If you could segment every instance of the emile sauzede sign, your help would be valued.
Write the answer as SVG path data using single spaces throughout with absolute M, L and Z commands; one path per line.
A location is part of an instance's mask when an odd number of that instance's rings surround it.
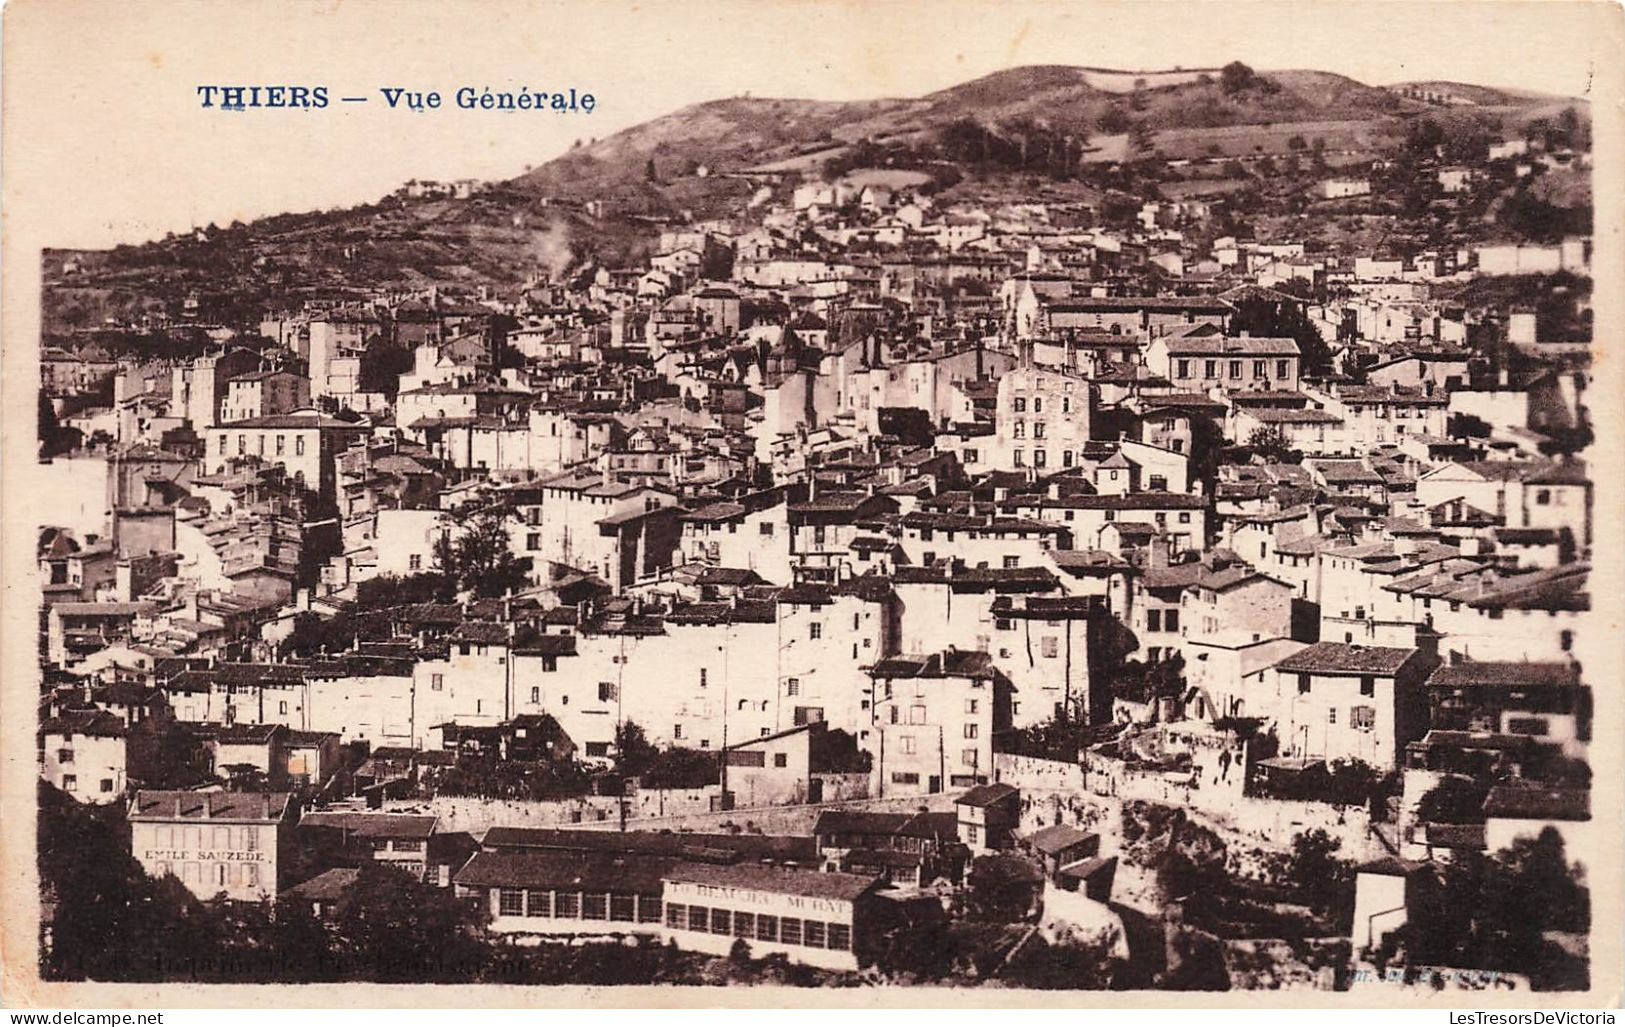
M 263 863 L 267 861 L 265 851 L 204 850 L 200 851 L 174 850 L 158 850 L 150 849 L 144 851 L 143 858 L 148 861 L 202 861 L 252 863 Z

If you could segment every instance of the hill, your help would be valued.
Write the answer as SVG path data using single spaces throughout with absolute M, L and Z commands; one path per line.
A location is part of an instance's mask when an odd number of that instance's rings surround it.
M 1091 198 L 1099 194 L 1075 182 L 1092 166 L 1151 154 L 1191 160 L 1254 159 L 1302 148 L 1307 140 L 1344 161 L 1366 160 L 1400 144 L 1409 120 L 1423 115 L 1445 122 L 1472 121 L 1482 109 L 1500 131 L 1562 106 L 1550 98 L 1441 83 L 1466 102 L 1445 107 L 1441 90 L 1372 87 L 1341 75 L 1305 69 L 1258 73 L 1236 64 L 1224 69 L 1127 71 L 1061 66 L 1015 67 L 916 98 L 848 102 L 738 97 L 695 104 L 570 151 L 525 174 L 462 200 L 389 198 L 349 210 L 281 216 L 98 254 L 48 253 L 45 264 L 47 331 L 57 334 L 156 309 L 175 312 L 190 294 L 198 297 L 202 318 L 234 322 L 273 304 L 383 289 L 412 289 L 434 284 L 512 288 L 539 271 L 556 275 L 590 260 L 618 265 L 647 255 L 660 220 L 725 216 L 738 212 L 766 187 L 782 197 L 797 180 L 868 168 L 909 169 L 959 197 L 1032 191 L 1032 175 L 1077 186 L 1072 195 Z

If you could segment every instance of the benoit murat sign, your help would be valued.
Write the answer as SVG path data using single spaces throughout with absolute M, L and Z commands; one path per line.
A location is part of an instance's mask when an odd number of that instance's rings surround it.
M 845 914 L 850 912 L 850 903 L 838 900 L 804 896 L 737 887 L 678 882 L 668 882 L 672 889 L 672 897 L 690 897 L 724 901 L 745 905 L 774 906 L 810 912 Z

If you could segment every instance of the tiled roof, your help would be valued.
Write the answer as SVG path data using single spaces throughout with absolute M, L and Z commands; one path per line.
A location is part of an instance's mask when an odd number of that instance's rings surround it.
M 1427 684 L 1431 687 L 1517 686 L 1530 687 L 1571 687 L 1580 684 L 1579 669 L 1576 664 L 1560 662 L 1465 662 L 1441 666 L 1430 677 Z
M 874 876 L 756 865 L 713 865 L 683 862 L 671 868 L 665 875 L 666 881 L 725 887 L 745 888 L 765 892 L 851 902 L 876 887 L 880 879 Z
M 1287 658 L 1276 665 L 1279 671 L 1294 673 L 1368 674 L 1392 675 L 1419 650 L 1408 648 L 1369 646 L 1331 642 L 1321 642 L 1310 646 Z

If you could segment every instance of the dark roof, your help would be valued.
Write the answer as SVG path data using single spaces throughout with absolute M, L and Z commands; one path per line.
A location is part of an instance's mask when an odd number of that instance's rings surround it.
M 1429 687 L 1522 686 L 1572 687 L 1579 685 L 1579 669 L 1576 664 L 1559 662 L 1464 662 L 1439 667 L 1428 679 Z
M 137 793 L 128 813 L 129 819 L 154 820 L 187 819 L 225 821 L 275 822 L 286 814 L 291 797 L 289 793 L 250 793 L 141 790 Z
M 1013 786 L 1001 782 L 973 787 L 956 799 L 954 804 L 978 807 L 986 807 L 1019 795 L 1019 790 Z
M 1590 819 L 1590 790 L 1553 788 L 1530 784 L 1504 784 L 1491 789 L 1482 809 L 1487 817 L 1549 821 L 1586 821 Z
M 1052 855 L 1094 838 L 1098 840 L 1098 836 L 1071 825 L 1058 824 L 1042 829 L 1027 836 L 1025 840 L 1028 845 L 1041 852 Z
M 988 653 L 969 650 L 949 650 L 944 652 L 925 656 L 898 656 L 878 661 L 871 668 L 871 675 L 877 677 L 904 678 L 989 677 L 996 671 Z
M 680 861 L 674 856 L 622 852 L 611 855 L 570 851 L 537 850 L 520 852 L 478 851 L 452 878 L 457 886 L 550 889 L 564 889 L 657 895 L 661 892 L 663 876 Z
M 1277 670 L 1292 673 L 1365 674 L 1392 676 L 1419 650 L 1411 648 L 1372 646 L 1320 641 L 1286 658 L 1276 665 Z
M 757 865 L 720 865 L 684 863 L 672 867 L 664 877 L 668 881 L 726 887 L 746 888 L 766 892 L 845 901 L 853 901 L 878 886 L 879 878 L 874 876 Z
M 624 852 L 676 857 L 699 849 L 728 853 L 742 859 L 811 860 L 816 858 L 814 840 L 809 836 L 742 835 L 683 832 L 626 831 L 622 832 L 587 830 L 496 826 L 487 830 L 482 842 L 485 849 L 516 850 L 552 850 L 586 852 Z
M 439 819 L 431 815 L 422 815 L 358 812 L 312 812 L 301 817 L 300 825 L 305 826 L 338 828 L 349 832 L 358 838 L 401 838 L 424 839 L 430 837 Z
M 123 719 L 111 713 L 97 709 L 65 710 L 58 716 L 40 723 L 39 732 L 42 736 L 48 734 L 70 737 L 76 735 L 103 737 L 122 737 L 128 732 Z
M 359 875 L 359 869 L 340 867 L 327 870 L 316 877 L 285 890 L 282 895 L 309 901 L 335 901 L 342 897 Z

